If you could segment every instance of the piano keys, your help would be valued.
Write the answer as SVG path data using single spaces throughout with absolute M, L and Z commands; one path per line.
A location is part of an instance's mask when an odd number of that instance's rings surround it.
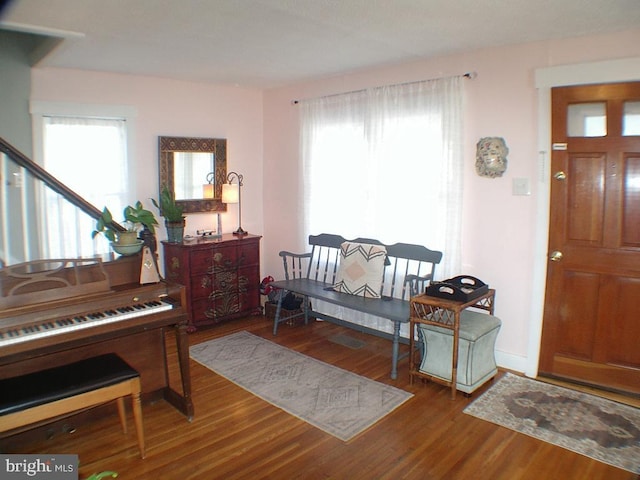
M 119 306 L 100 311 L 91 311 L 87 313 L 80 313 L 70 316 L 14 327 L 0 328 L 0 347 L 16 343 L 31 341 L 39 338 L 62 334 L 68 331 L 95 327 L 101 325 L 166 311 L 174 308 L 174 303 L 160 299 L 146 302 Z

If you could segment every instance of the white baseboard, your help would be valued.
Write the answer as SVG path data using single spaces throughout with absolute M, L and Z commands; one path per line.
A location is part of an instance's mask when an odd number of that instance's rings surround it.
M 499 367 L 507 369 L 515 372 L 522 373 L 526 371 L 527 358 L 523 356 L 520 356 L 496 350 L 495 353 L 496 362 Z

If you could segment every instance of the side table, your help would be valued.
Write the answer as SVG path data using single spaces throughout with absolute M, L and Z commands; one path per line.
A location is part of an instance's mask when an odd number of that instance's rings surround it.
M 451 387 L 451 398 L 455 399 L 457 389 L 470 393 L 491 378 L 497 373 L 494 351 L 496 337 L 501 325 L 501 320 L 494 316 L 495 289 L 490 289 L 484 294 L 465 302 L 430 296 L 423 294 L 411 298 L 410 315 L 410 374 L 412 384 L 414 377 L 425 378 Z M 463 351 L 464 360 L 462 382 L 458 372 L 461 343 L 466 347 Z M 417 354 L 416 335 L 420 340 L 422 359 L 418 361 Z M 484 310 L 489 314 L 466 310 L 470 308 Z

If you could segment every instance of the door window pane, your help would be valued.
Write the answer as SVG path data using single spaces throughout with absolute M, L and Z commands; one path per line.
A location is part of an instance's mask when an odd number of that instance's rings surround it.
M 589 103 L 569 105 L 568 110 L 567 130 L 570 137 L 599 137 L 606 136 L 607 132 L 606 127 L 606 103 L 602 102 L 596 103 Z
M 624 102 L 623 123 L 622 136 L 635 136 L 640 135 L 640 101 L 635 101 L 631 102 Z

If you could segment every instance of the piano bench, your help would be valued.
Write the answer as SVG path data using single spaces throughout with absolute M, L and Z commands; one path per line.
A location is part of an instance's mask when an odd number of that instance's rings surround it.
M 56 417 L 100 405 L 113 400 L 117 400 L 118 411 L 123 431 L 127 433 L 124 397 L 131 396 L 138 443 L 141 458 L 145 457 L 144 437 L 140 396 L 141 390 L 139 373 L 116 354 L 105 354 L 69 364 L 24 375 L 0 380 L 0 431 L 5 432 L 36 423 L 43 423 Z

